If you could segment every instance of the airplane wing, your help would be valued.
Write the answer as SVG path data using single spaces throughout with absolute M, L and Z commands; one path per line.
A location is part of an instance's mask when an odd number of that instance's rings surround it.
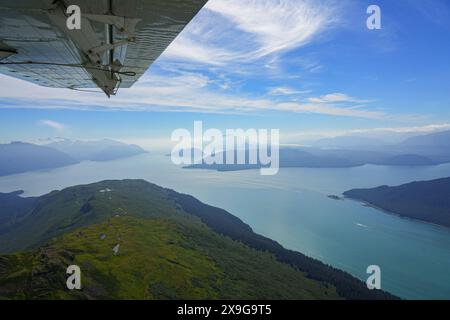
M 1 0 L 0 5 L 0 72 L 18 78 L 44 86 L 82 90 L 86 88 L 99 88 L 109 96 L 115 94 L 119 87 L 131 87 L 149 67 L 162 53 L 205 4 L 208 0 Z M 81 28 L 70 30 L 66 22 L 73 12 L 71 5 L 77 5 L 81 12 Z

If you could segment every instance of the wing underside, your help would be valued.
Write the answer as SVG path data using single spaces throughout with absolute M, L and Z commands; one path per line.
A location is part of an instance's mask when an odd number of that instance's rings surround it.
M 109 95 L 115 94 L 119 87 L 131 87 L 148 68 L 162 53 L 204 5 L 208 0 L 48 0 L 5 0 L 0 3 L 0 72 L 44 86 L 74 89 L 91 88 L 99 88 Z M 67 9 L 71 5 L 77 5 L 81 10 L 81 30 L 69 30 L 66 24 L 68 16 Z

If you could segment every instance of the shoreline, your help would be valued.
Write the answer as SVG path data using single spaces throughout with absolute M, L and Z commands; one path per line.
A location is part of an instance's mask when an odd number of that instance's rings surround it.
M 366 201 L 358 198 L 355 198 L 343 195 L 341 199 L 348 199 L 352 201 L 360 203 L 361 205 L 375 209 L 386 214 L 393 215 L 403 219 L 406 219 L 411 221 L 418 222 L 445 229 L 446 230 L 450 232 L 450 227 L 432 222 L 430 221 L 419 219 L 411 217 L 392 211 L 388 210 Z

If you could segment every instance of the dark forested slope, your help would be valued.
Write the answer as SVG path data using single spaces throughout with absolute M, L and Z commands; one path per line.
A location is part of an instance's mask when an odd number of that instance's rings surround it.
M 363 189 L 355 189 L 344 192 L 345 196 L 351 198 L 358 199 L 385 210 L 407 217 L 421 220 L 450 227 L 450 178 L 437 179 L 437 180 L 414 182 L 393 187 L 385 186 L 380 186 L 375 188 Z
M 51 193 L 35 199 L 32 206 L 13 227 L 0 233 L 0 250 L 8 254 L 0 255 L 0 296 L 12 298 L 157 298 L 226 298 L 335 299 L 339 298 L 358 299 L 384 299 L 393 297 L 384 291 L 369 291 L 363 283 L 350 275 L 297 252 L 287 250 L 274 241 L 254 233 L 248 225 L 224 210 L 206 205 L 192 197 L 159 187 L 142 180 L 124 180 L 120 181 L 105 181 L 98 183 L 73 187 Z M 82 292 L 68 292 L 64 288 L 65 266 L 73 263 L 80 265 L 84 271 L 85 286 Z M 117 255 L 111 250 L 119 244 L 121 249 Z

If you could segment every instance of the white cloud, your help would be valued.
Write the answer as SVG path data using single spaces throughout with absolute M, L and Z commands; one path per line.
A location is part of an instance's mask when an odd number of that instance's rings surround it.
M 209 46 L 206 44 L 201 44 L 190 39 L 185 36 L 173 42 L 169 47 L 165 53 L 165 55 L 174 58 L 180 58 L 184 60 L 188 60 L 200 62 L 207 64 L 216 65 L 223 65 L 225 62 L 234 60 L 238 58 L 232 53 L 217 47 Z
M 332 94 L 328 94 L 318 97 L 312 97 L 307 100 L 313 103 L 330 103 L 347 102 L 364 103 L 371 102 L 368 100 L 359 100 L 346 94 L 342 93 L 330 93 Z
M 102 110 L 183 112 L 259 114 L 263 111 L 273 111 L 297 113 L 303 113 L 382 120 L 390 120 L 403 117 L 389 115 L 382 111 L 373 110 L 350 103 L 342 103 L 348 95 L 341 94 L 341 98 L 328 99 L 325 104 L 321 101 L 313 103 L 311 98 L 307 98 L 302 101 L 293 101 L 288 94 L 281 96 L 259 96 L 244 94 L 229 93 L 217 90 L 212 80 L 203 74 L 197 73 L 184 73 L 180 75 L 174 74 L 160 75 L 150 74 L 143 77 L 141 81 L 131 88 L 122 88 L 117 95 L 109 100 L 102 94 L 87 93 L 60 89 L 41 87 L 25 81 L 0 75 L 0 95 L 5 99 L 10 99 L 25 106 L 33 108 L 57 108 L 87 110 Z M 58 124 L 52 123 L 53 127 L 57 128 Z M 9 107 L 5 103 L 2 107 Z M 338 105 L 332 101 L 340 102 Z M 45 124 L 51 126 L 50 122 Z
M 40 120 L 39 123 L 41 125 L 47 126 L 58 131 L 61 131 L 65 129 L 66 127 L 65 125 L 59 122 L 58 122 L 51 120 Z
M 374 119 L 388 118 L 384 112 L 370 110 L 363 106 L 353 105 L 364 102 L 343 93 L 334 93 L 318 97 L 304 98 L 311 91 L 299 90 L 284 86 L 273 87 L 266 95 L 257 96 L 251 93 L 235 93 L 236 81 L 231 82 L 227 77 L 228 73 L 238 71 L 241 63 L 250 62 L 266 56 L 271 56 L 255 66 L 276 65 L 281 59 L 278 54 L 306 45 L 314 41 L 328 28 L 338 20 L 339 10 L 335 0 L 210 0 L 205 8 L 167 50 L 166 56 L 182 58 L 182 61 L 169 60 L 163 75 L 152 72 L 146 73 L 131 89 L 121 88 L 116 96 L 107 100 L 104 95 L 99 94 L 41 87 L 16 79 L 0 76 L 0 95 L 25 107 L 36 108 L 58 108 L 92 110 L 162 111 L 218 113 L 258 113 L 263 110 L 272 110 L 284 112 L 306 113 Z M 316 69 L 321 65 L 299 56 L 302 67 L 308 69 Z M 198 61 L 212 65 L 208 67 L 202 66 L 193 67 L 194 63 L 187 61 Z M 231 68 L 224 64 L 235 63 Z M 246 75 L 241 75 L 240 79 L 246 79 Z M 221 71 L 211 71 L 212 67 Z M 53 128 L 57 128 L 57 124 L 53 122 Z
M 321 114 L 335 116 L 353 117 L 360 118 L 379 120 L 384 120 L 393 119 L 394 117 L 389 115 L 384 112 L 380 111 L 373 111 L 366 109 L 351 107 L 346 106 L 346 107 L 329 104 L 313 103 L 307 103 L 303 104 L 295 102 L 284 102 L 277 105 L 279 110 L 289 111 L 293 112 L 302 113 L 306 113 Z
M 256 53 L 257 56 L 262 56 L 276 52 L 297 48 L 306 44 L 313 40 L 315 36 L 324 30 L 333 20 L 334 16 L 332 7 L 324 6 L 315 1 L 305 0 L 285 1 L 261 0 L 232 0 L 222 1 L 213 0 L 207 6 L 208 9 L 221 14 L 229 19 L 236 24 L 238 28 L 247 33 L 253 34 L 260 46 Z
M 271 88 L 268 92 L 269 95 L 298 95 L 311 93 L 311 90 L 298 90 L 288 87 L 274 87 L 276 88 Z
M 400 127 L 394 127 L 388 128 L 390 127 L 379 128 L 357 129 L 352 130 L 347 133 L 352 134 L 372 132 L 375 133 L 375 132 L 396 133 L 429 133 L 441 131 L 450 130 L 450 123 L 444 123 L 442 124 L 432 124 L 420 126 Z
M 292 142 L 312 141 L 324 138 L 331 138 L 345 136 L 353 136 L 385 139 L 386 141 L 393 140 L 397 142 L 409 137 L 422 134 L 428 134 L 443 131 L 450 130 L 450 123 L 441 123 L 439 124 L 430 124 L 419 126 L 393 127 L 360 128 L 343 130 L 323 130 L 311 131 L 293 132 L 289 134 L 285 134 L 283 138 L 287 141 Z
M 381 114 L 360 110 L 353 110 L 329 105 L 311 104 L 302 104 L 291 102 L 281 102 L 262 97 L 223 93 L 209 87 L 210 79 L 200 74 L 189 74 L 184 75 L 169 75 L 165 76 L 155 75 L 146 75 L 140 83 L 129 89 L 122 89 L 116 97 L 109 99 L 100 94 L 74 92 L 66 89 L 58 89 L 41 87 L 18 79 L 11 79 L 7 81 L 0 81 L 5 84 L 0 87 L 0 92 L 3 98 L 9 98 L 34 108 L 59 108 L 89 110 L 157 111 L 195 112 L 214 113 L 248 113 L 271 110 L 290 112 L 315 113 L 344 116 L 351 116 L 373 118 L 382 116 Z M 22 93 L 27 92 L 26 98 Z M 52 97 L 43 99 L 42 97 Z M 45 124 L 50 126 L 50 122 Z
M 217 65 L 232 63 L 250 62 L 271 55 L 281 53 L 304 46 L 314 41 L 326 30 L 338 21 L 338 8 L 335 1 L 331 0 L 324 1 L 302 0 L 210 0 L 196 18 L 167 50 L 164 56 L 186 59 L 202 63 Z

